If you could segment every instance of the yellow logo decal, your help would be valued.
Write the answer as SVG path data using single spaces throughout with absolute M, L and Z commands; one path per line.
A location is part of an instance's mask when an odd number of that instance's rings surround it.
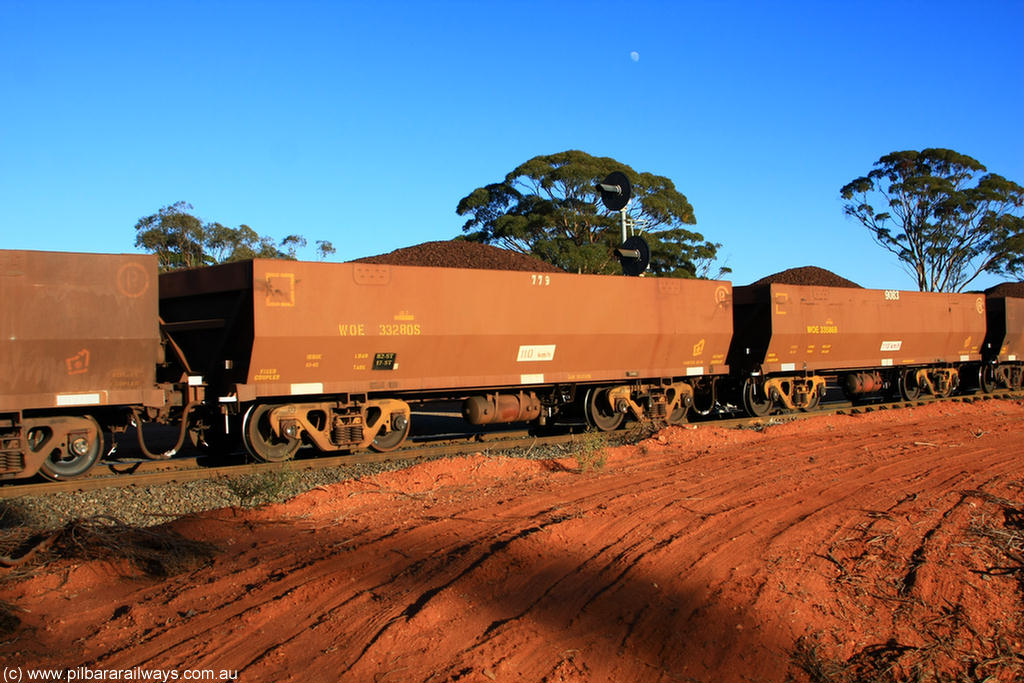
M 788 293 L 779 292 L 775 296 L 775 313 L 778 315 L 785 315 L 786 311 L 781 309 L 780 307 L 789 303 L 789 297 Z
M 295 305 L 295 277 L 294 273 L 267 273 L 265 277 L 267 290 L 265 302 L 267 306 L 291 307 Z

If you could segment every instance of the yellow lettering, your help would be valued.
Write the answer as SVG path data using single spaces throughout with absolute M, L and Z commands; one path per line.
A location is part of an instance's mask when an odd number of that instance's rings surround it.
M 419 323 L 389 324 L 385 323 L 378 326 L 380 336 L 416 336 L 421 334 L 421 327 Z

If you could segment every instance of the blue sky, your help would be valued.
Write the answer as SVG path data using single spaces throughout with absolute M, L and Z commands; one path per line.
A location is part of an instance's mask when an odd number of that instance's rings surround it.
M 291 233 L 333 241 L 340 261 L 458 235 L 465 219 L 454 214 L 459 199 L 536 155 L 576 148 L 671 178 L 695 207 L 698 231 L 723 245 L 720 253 L 739 285 L 791 266 L 820 265 L 869 287 L 914 289 L 914 281 L 842 211 L 838 190 L 889 151 L 943 146 L 973 156 L 994 172 L 1024 184 L 1024 2 L 506 2 L 58 2 L 0 0 L 0 248 L 133 252 L 135 221 L 181 199 L 191 203 L 201 218 L 237 227 L 241 223 L 279 239 Z

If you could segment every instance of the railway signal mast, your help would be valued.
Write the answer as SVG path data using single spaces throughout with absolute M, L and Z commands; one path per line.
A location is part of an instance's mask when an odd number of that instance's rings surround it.
M 625 173 L 614 171 L 595 187 L 601 195 L 602 202 L 609 211 L 619 211 L 621 219 L 622 241 L 616 252 L 625 275 L 638 276 L 645 272 L 650 262 L 650 248 L 646 241 L 638 234 L 626 235 L 632 223 L 626 211 L 631 199 L 631 185 Z

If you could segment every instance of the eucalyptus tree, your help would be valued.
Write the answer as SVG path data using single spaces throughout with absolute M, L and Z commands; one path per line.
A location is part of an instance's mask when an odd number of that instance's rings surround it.
M 592 156 L 582 151 L 570 150 L 555 154 L 534 157 L 510 171 L 503 180 L 476 189 L 458 202 L 457 215 L 470 217 L 462 228 L 466 239 L 488 243 L 540 258 L 573 273 L 619 273 L 615 250 L 621 241 L 620 214 L 603 208 L 596 185 L 613 171 L 624 172 L 632 184 L 633 199 L 627 209 L 631 220 L 647 234 L 651 249 L 650 271 L 656 275 L 682 277 L 707 276 L 721 245 L 705 240 L 702 234 L 686 228 L 696 223 L 693 207 L 668 178 L 648 173 L 641 173 L 612 158 Z M 716 274 L 730 272 L 725 267 Z
M 948 149 L 926 149 L 894 152 L 880 158 L 868 174 L 841 187 L 845 213 L 869 229 L 878 244 L 897 256 L 906 270 L 914 277 L 921 291 L 961 291 L 982 273 L 986 272 L 1020 278 L 1024 268 L 1024 188 L 1011 181 L 990 172 L 976 159 Z
M 306 246 L 306 239 L 300 235 L 289 235 L 278 243 L 273 238 L 260 235 L 245 223 L 234 229 L 216 222 L 205 222 L 191 213 L 193 209 L 192 205 L 182 201 L 161 208 L 157 213 L 139 219 L 135 226 L 136 234 L 135 245 L 157 255 L 160 271 L 166 271 L 257 258 L 296 259 L 297 249 Z M 329 241 L 321 240 L 317 242 L 317 253 L 323 258 L 336 251 Z

